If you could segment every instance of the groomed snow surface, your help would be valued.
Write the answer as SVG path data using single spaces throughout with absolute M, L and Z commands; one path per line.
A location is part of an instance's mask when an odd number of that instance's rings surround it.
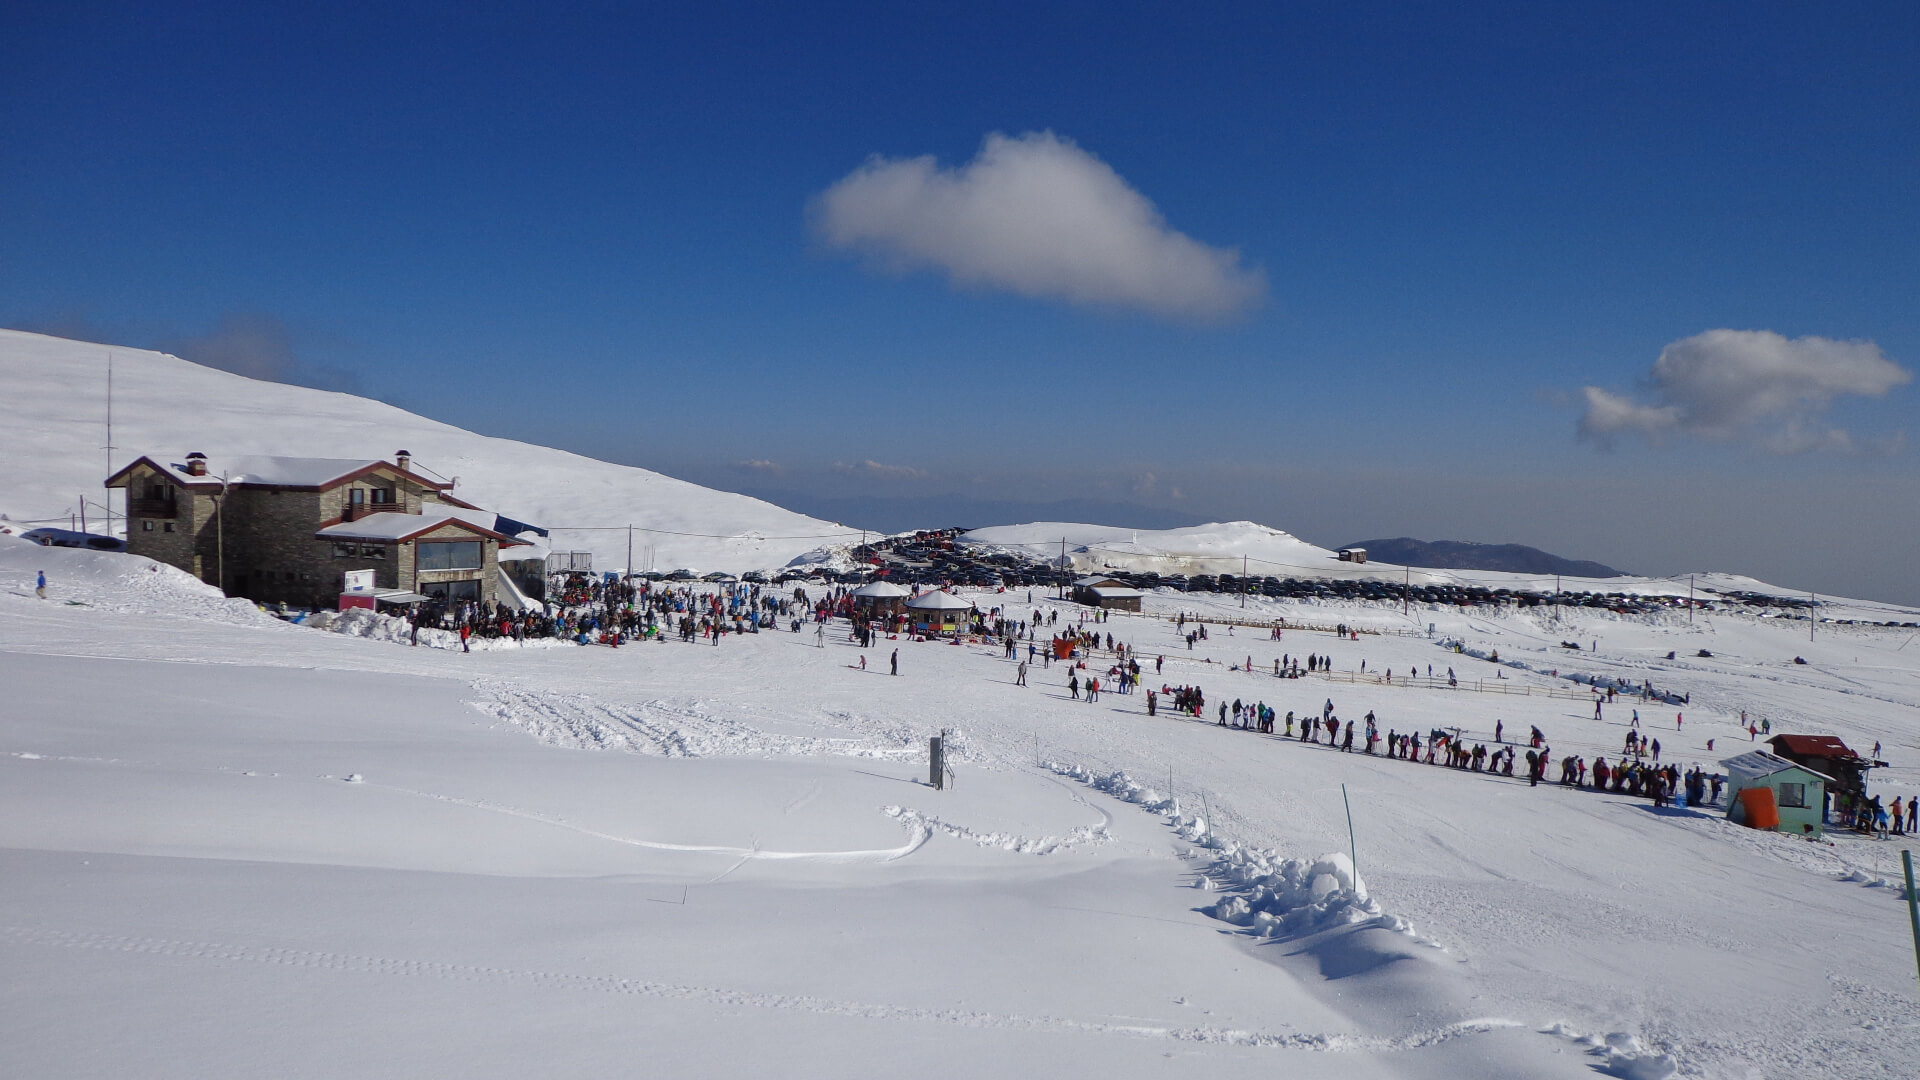
M 285 624 L 135 556 L 41 548 L 0 537 L 0 1006 L 9 1076 L 714 1076 L 1873 1077 L 1908 1075 L 1920 1054 L 1913 964 L 1895 844 L 1837 836 L 1827 845 L 1744 830 L 1704 812 L 1332 750 L 1144 712 L 1144 696 L 1070 700 L 1061 666 L 1034 667 L 1024 688 L 994 647 L 882 640 L 863 672 L 842 628 L 818 648 L 810 631 L 620 647 L 412 648 L 363 618 L 326 629 Z M 1920 653 L 1903 631 L 1807 629 L 1743 616 L 1624 618 L 1584 611 L 1519 615 L 1274 602 L 1150 593 L 1147 612 L 1101 626 L 1166 668 L 1148 684 L 1199 682 L 1211 702 L 1261 699 L 1285 712 L 1377 713 L 1382 730 L 1544 728 L 1557 753 L 1615 756 L 1632 708 L 1547 694 L 1573 674 L 1651 680 L 1692 700 L 1640 709 L 1670 760 L 1711 762 L 1747 746 L 1738 711 L 1888 749 L 1882 794 L 1913 795 Z M 1208 617 L 1348 623 L 1389 632 L 1354 640 L 1217 623 L 1191 652 L 1168 616 L 1206 604 Z M 1417 689 L 1355 679 L 1366 670 L 1456 667 L 1466 690 Z M 1279 653 L 1331 655 L 1336 677 L 1280 681 L 1265 673 Z M 926 738 L 950 728 L 955 785 L 926 786 Z M 1426 625 L 1522 665 L 1497 668 L 1428 641 Z M 1024 593 L 969 597 L 1077 620 L 1080 610 Z

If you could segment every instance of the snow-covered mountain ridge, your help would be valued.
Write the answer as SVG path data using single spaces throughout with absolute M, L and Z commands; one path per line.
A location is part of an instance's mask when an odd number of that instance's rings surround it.
M 0 481 L 0 511 L 13 521 L 64 524 L 85 497 L 91 518 L 108 495 L 101 485 L 109 472 L 142 455 L 173 461 L 196 449 L 218 457 L 246 455 L 390 459 L 397 450 L 410 450 L 418 466 L 458 481 L 459 497 L 513 518 L 553 529 L 555 549 L 594 551 L 596 567 L 617 568 L 626 562 L 627 524 L 633 524 L 636 567 L 665 569 L 740 570 L 776 566 L 847 533 L 848 529 L 755 499 L 555 449 L 477 434 L 367 398 L 257 380 L 189 362 L 165 353 L 88 343 L 14 330 L 0 330 L 0 444 L 11 467 Z M 112 451 L 106 451 L 109 353 L 112 360 Z M 583 527 L 617 531 L 571 531 Z

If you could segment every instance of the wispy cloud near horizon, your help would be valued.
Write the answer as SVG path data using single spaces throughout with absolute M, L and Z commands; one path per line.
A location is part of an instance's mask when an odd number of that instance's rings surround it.
M 929 475 L 926 471 L 912 466 L 883 463 L 870 459 L 857 463 L 835 462 L 831 469 L 835 472 L 844 475 L 862 475 L 884 479 L 923 479 Z

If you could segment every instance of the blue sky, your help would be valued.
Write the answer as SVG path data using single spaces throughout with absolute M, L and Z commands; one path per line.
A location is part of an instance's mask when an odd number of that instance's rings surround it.
M 155 346 L 254 373 L 358 390 L 465 427 L 566 447 L 844 517 L 1019 511 L 1007 503 L 1101 503 L 1121 524 L 1252 517 L 1327 544 L 1385 535 L 1524 542 L 1646 573 L 1729 568 L 1792 585 L 1920 601 L 1920 575 L 1904 563 L 1920 513 L 1920 474 L 1898 436 L 1917 419 L 1910 373 L 1920 362 L 1920 11 L 1911 4 L 1512 6 L 1249 5 L 1196 14 L 1152 6 L 420 6 L 293 12 L 274 5 L 125 6 L 20 3 L 0 22 L 0 324 Z M 1069 204 L 1138 198 L 1158 219 L 1088 224 L 1111 248 L 1079 252 L 1032 189 Z M 986 188 L 983 145 L 1003 134 L 1015 196 L 953 204 Z M 1168 249 L 1222 264 L 1219 287 L 1181 308 L 1192 273 Z M 1008 278 L 1032 262 L 1025 240 L 1061 266 L 1039 285 Z M 863 167 L 905 201 L 889 209 L 855 181 Z M 1596 424 L 1586 386 L 1621 404 Z M 1716 329 L 1779 335 L 1701 340 Z

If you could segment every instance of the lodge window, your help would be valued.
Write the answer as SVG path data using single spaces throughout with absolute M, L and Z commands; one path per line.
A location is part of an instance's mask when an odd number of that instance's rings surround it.
M 479 581 L 472 579 L 451 581 L 422 583 L 418 588 L 421 593 L 431 598 L 453 601 L 477 601 L 481 598 Z
M 332 545 L 332 554 L 334 558 L 356 558 L 382 560 L 386 558 L 387 547 L 382 544 L 359 544 L 347 542 L 337 542 Z
M 175 523 L 171 521 L 164 522 L 164 532 L 171 533 L 175 531 Z
M 333 543 L 332 548 L 332 557 L 337 558 L 349 558 L 356 557 L 358 553 L 358 545 L 350 543 Z
M 1782 783 L 1778 785 L 1779 805 L 1784 808 L 1806 808 L 1805 783 Z
M 417 569 L 423 571 L 466 570 L 480 569 L 483 565 L 483 545 L 481 541 L 420 542 L 417 552 Z
M 389 507 L 395 504 L 395 491 L 390 488 L 372 488 L 370 492 L 369 500 L 374 506 Z
M 152 521 L 141 521 L 142 531 L 153 531 L 154 525 Z

